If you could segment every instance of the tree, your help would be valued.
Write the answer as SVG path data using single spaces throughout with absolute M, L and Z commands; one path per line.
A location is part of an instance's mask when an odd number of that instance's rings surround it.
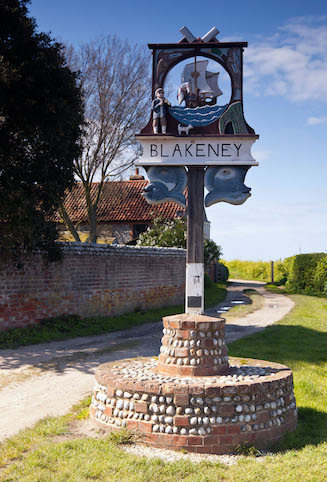
M 212 263 L 218 263 L 222 255 L 222 251 L 221 246 L 218 245 L 212 240 L 205 239 L 204 246 L 204 264 L 207 266 L 211 264 Z
M 36 32 L 36 24 L 33 18 L 28 17 L 27 5 L 30 0 L 2 0 L 0 7 L 0 197 L 0 247 L 6 250 L 22 248 L 33 251 L 40 248 L 45 249 L 49 256 L 59 249 L 54 242 L 57 237 L 56 226 L 50 219 L 56 211 L 65 191 L 74 182 L 73 161 L 79 156 L 81 128 L 83 117 L 83 110 L 80 89 L 77 85 L 77 76 L 67 67 L 62 45 L 53 41 L 48 35 Z
M 153 223 L 153 226 L 139 236 L 138 245 L 149 246 L 186 248 L 187 233 L 186 232 L 187 227 L 185 218 L 177 218 L 171 221 L 168 221 L 160 218 L 156 218 Z M 213 240 L 204 239 L 204 264 L 208 265 L 213 262 L 219 262 L 222 252 L 221 246 L 220 248 Z
M 140 154 L 140 147 L 134 136 L 144 125 L 149 114 L 150 98 L 149 53 L 145 49 L 121 40 L 114 36 L 103 37 L 83 45 L 77 50 L 72 47 L 67 49 L 67 56 L 70 66 L 81 71 L 81 86 L 84 96 L 86 115 L 86 127 L 83 139 L 83 153 L 75 162 L 75 174 L 83 185 L 87 207 L 89 227 L 89 242 L 96 242 L 97 238 L 96 225 L 97 208 L 102 192 L 104 182 L 115 179 L 131 166 Z M 77 231 L 70 220 L 63 204 L 60 210 L 62 218 L 76 241 L 80 241 Z

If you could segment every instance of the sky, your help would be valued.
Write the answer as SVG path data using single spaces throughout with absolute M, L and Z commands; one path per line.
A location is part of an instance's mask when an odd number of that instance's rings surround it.
M 185 25 L 197 37 L 202 36 L 214 26 L 219 29 L 218 41 L 248 41 L 244 57 L 244 110 L 246 121 L 260 135 L 251 152 L 260 165 L 248 171 L 245 184 L 252 189 L 252 196 L 241 206 L 219 203 L 207 208 L 207 215 L 211 225 L 211 238 L 222 247 L 224 259 L 278 260 L 298 253 L 327 252 L 327 6 L 325 0 L 277 0 L 270 2 L 255 0 L 220 2 L 209 0 L 202 4 L 193 0 L 181 3 L 169 0 L 159 3 L 142 0 L 121 2 L 109 0 L 32 0 L 28 10 L 36 20 L 40 31 L 50 32 L 58 40 L 76 45 L 89 41 L 101 35 L 116 34 L 123 39 L 141 44 L 178 42 L 182 37 L 178 29 Z

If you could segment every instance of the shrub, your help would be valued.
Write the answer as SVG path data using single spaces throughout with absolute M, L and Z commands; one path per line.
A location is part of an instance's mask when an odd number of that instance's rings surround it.
M 141 233 L 136 245 L 147 246 L 186 248 L 187 234 L 186 218 L 177 218 L 173 220 L 166 220 L 161 218 L 154 219 L 152 227 L 148 227 L 147 231 Z M 213 262 L 218 262 L 222 253 L 222 248 L 212 240 L 204 239 L 204 264 L 208 265 Z
M 288 272 L 287 277 L 288 279 L 286 285 L 288 289 L 293 292 L 312 294 L 315 292 L 315 274 L 319 261 L 326 257 L 326 254 L 322 253 L 312 253 L 308 254 L 301 254 L 285 260 Z
M 285 285 L 288 291 L 293 293 L 312 294 L 322 294 L 327 295 L 327 255 L 324 253 L 299 254 L 282 260 L 274 261 L 274 285 Z M 271 276 L 271 262 L 255 261 L 244 261 L 236 259 L 231 261 L 223 261 L 229 269 L 231 278 L 250 279 L 270 282 Z
M 327 295 L 327 256 L 325 256 L 325 257 L 318 261 L 315 272 L 313 281 L 315 290 L 322 293 Z
M 173 220 L 167 220 L 160 218 L 156 218 L 153 222 L 153 226 L 148 228 L 144 233 L 141 233 L 137 242 L 138 245 L 146 246 L 167 247 L 186 248 L 186 220 L 182 218 L 177 218 Z
M 216 266 L 215 277 L 218 278 L 214 280 L 217 282 L 225 282 L 228 280 L 229 276 L 229 271 L 227 267 L 227 266 L 220 262 L 221 263 L 217 263 Z

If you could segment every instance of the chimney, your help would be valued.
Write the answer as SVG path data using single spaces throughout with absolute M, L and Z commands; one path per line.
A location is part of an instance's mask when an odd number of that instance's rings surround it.
M 130 176 L 129 180 L 133 181 L 136 180 L 144 180 L 144 176 L 140 175 L 139 172 L 139 168 L 135 168 L 135 174 Z

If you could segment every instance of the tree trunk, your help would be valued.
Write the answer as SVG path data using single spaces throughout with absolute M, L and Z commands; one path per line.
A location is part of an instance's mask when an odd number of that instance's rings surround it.
M 89 231 L 89 242 L 92 243 L 97 243 L 97 231 L 96 212 L 97 208 L 91 203 L 88 207 L 88 211 Z
M 98 190 L 93 203 L 91 190 L 92 188 L 92 184 L 85 182 L 84 185 L 85 194 L 87 207 L 88 218 L 89 230 L 89 238 L 88 236 L 89 243 L 97 243 L 97 224 L 96 217 L 98 202 L 100 195 L 100 185 L 102 189 L 102 183 L 98 186 Z
M 75 241 L 77 242 L 81 242 L 80 238 L 76 230 L 67 213 L 63 204 L 60 201 L 59 208 L 59 212 L 67 228 L 70 232 L 74 238 Z

